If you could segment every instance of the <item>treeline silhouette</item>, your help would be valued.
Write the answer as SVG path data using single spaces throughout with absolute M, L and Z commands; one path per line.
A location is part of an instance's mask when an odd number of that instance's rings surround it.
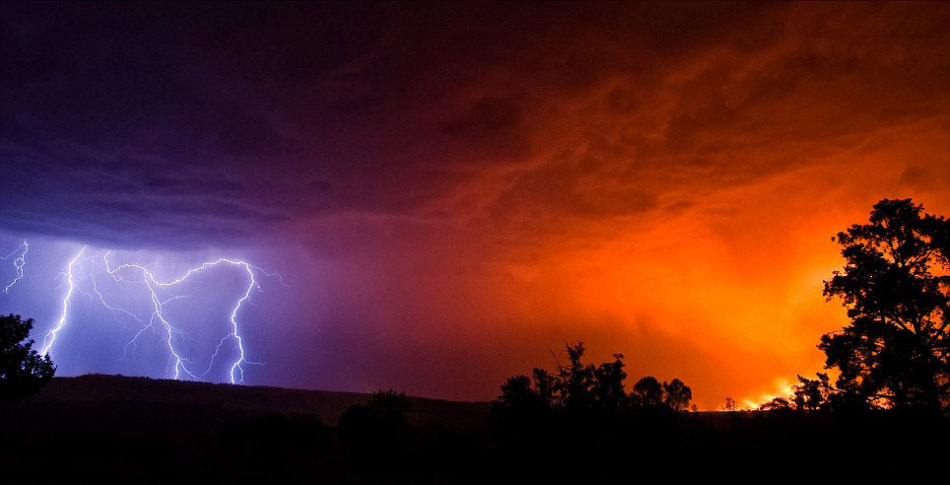
M 909 481 L 943 475 L 950 444 L 950 321 L 950 223 L 906 199 L 885 199 L 874 205 L 868 224 L 856 224 L 835 236 L 847 264 L 823 284 L 825 297 L 842 301 L 850 321 L 846 327 L 821 337 L 818 347 L 825 352 L 827 372 L 800 379 L 790 395 L 777 397 L 752 410 L 742 410 L 728 397 L 723 412 L 697 412 L 691 388 L 678 378 L 665 383 L 646 375 L 627 389 L 623 354 L 601 364 L 586 363 L 583 343 L 565 343 L 553 370 L 537 368 L 502 382 L 499 396 L 485 407 L 485 426 L 412 425 L 413 405 L 404 393 L 380 390 L 342 413 L 336 423 L 326 424 L 317 415 L 236 410 L 219 404 L 171 405 L 132 399 L 84 404 L 0 399 L 0 481 L 218 481 L 369 483 L 599 483 L 656 480 L 679 482 L 718 479 L 739 479 L 861 482 L 890 480 Z M 15 350 L 1 372 L 31 382 L 6 395 L 21 397 L 35 391 L 52 377 L 52 363 L 31 351 L 23 329 L 33 322 L 11 317 L 3 320 L 6 345 Z
M 691 389 L 678 379 L 662 383 L 650 376 L 644 377 L 637 382 L 630 393 L 626 393 L 624 380 L 627 376 L 622 354 L 613 354 L 614 361 L 597 365 L 581 362 L 585 351 L 582 341 L 571 345 L 565 342 L 566 366 L 559 363 L 553 374 L 542 368 L 535 368 L 530 377 L 521 374 L 510 378 L 501 386 L 502 394 L 493 402 L 489 422 L 493 427 L 509 431 L 521 428 L 534 428 L 575 422 L 587 426 L 595 425 L 608 426 L 639 413 L 679 412 L 688 410 L 692 396 Z

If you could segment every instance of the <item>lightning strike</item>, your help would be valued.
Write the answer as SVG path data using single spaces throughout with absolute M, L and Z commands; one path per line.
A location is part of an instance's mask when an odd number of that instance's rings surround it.
M 54 327 L 44 338 L 44 345 L 40 353 L 41 356 L 45 356 L 49 353 L 52 346 L 56 339 L 58 332 L 64 328 L 67 322 L 69 304 L 76 285 L 76 283 L 73 278 L 73 268 L 79 258 L 83 255 L 87 248 L 85 245 L 68 264 L 65 279 L 68 289 L 63 301 L 63 311 L 57 323 Z
M 103 258 L 106 265 L 106 272 L 118 281 L 121 281 L 120 271 L 135 270 L 142 275 L 144 283 L 150 294 L 154 312 L 148 325 L 142 328 L 127 345 L 134 346 L 137 339 L 145 330 L 151 327 L 156 319 L 160 322 L 166 333 L 166 343 L 174 361 L 174 378 L 179 379 L 182 372 L 199 381 L 210 372 L 223 347 L 229 340 L 233 340 L 238 356 L 230 365 L 229 376 L 231 384 L 244 383 L 244 364 L 258 364 L 248 361 L 238 321 L 238 315 L 244 303 L 248 301 L 253 290 L 262 291 L 254 275 L 254 268 L 269 276 L 273 276 L 244 261 L 225 258 L 203 263 L 199 266 L 191 269 L 177 279 L 166 282 L 159 282 L 151 272 L 143 266 L 135 264 L 124 264 L 112 269 L 108 261 L 108 251 Z M 229 319 L 231 331 L 220 340 L 206 370 L 198 375 L 188 367 L 189 361 L 183 358 L 176 349 L 173 340 L 175 335 L 180 333 L 165 316 L 163 310 L 166 301 L 160 300 L 158 289 L 173 287 L 186 281 L 193 275 L 222 264 L 228 264 L 242 268 L 248 274 L 248 284 L 242 296 L 233 306 Z
M 239 321 L 239 315 L 245 303 L 250 303 L 251 296 L 254 291 L 263 291 L 257 276 L 276 277 L 282 286 L 287 286 L 279 274 L 267 272 L 242 260 L 222 258 L 206 262 L 188 270 L 178 278 L 168 281 L 159 281 L 151 270 L 142 265 L 129 263 L 119 265 L 113 268 L 109 260 L 111 250 L 104 253 L 99 261 L 93 258 L 83 259 L 88 247 L 84 247 L 70 260 L 65 272 L 60 273 L 67 290 L 62 302 L 62 311 L 55 325 L 45 336 L 41 356 L 49 354 L 58 335 L 68 324 L 72 299 L 76 293 L 86 296 L 99 303 L 119 321 L 117 315 L 124 315 L 138 324 L 139 328 L 123 348 L 122 360 L 130 353 L 134 356 L 141 336 L 150 331 L 159 331 L 169 355 L 172 379 L 204 380 L 227 350 L 232 350 L 236 355 L 227 365 L 229 379 L 232 384 L 244 383 L 245 365 L 262 365 L 247 359 L 245 341 Z M 193 276 L 221 265 L 229 265 L 239 268 L 247 276 L 247 285 L 241 295 L 232 306 L 228 319 L 228 333 L 219 340 L 206 368 L 202 371 L 195 370 L 195 364 L 180 351 L 180 342 L 188 336 L 168 318 L 165 305 L 189 297 L 185 295 L 166 296 L 168 290 L 187 281 Z M 144 318 L 135 312 L 109 302 L 100 289 L 96 279 L 96 269 L 100 264 L 105 267 L 98 272 L 107 274 L 115 283 L 142 284 L 148 295 L 150 315 Z M 24 250 L 18 261 L 23 261 Z
M 16 276 L 10 283 L 5 286 L 3 292 L 8 295 L 10 289 L 15 286 L 18 281 L 24 276 L 25 257 L 29 249 L 29 244 L 27 240 L 24 240 L 21 246 L 23 248 L 22 251 L 17 258 L 13 260 L 14 267 L 16 268 Z M 18 252 L 15 250 L 7 256 L 0 259 L 5 260 L 9 259 Z
M 80 288 L 76 288 L 80 293 L 95 299 L 105 308 L 114 314 L 119 313 L 123 314 L 133 319 L 142 325 L 146 325 L 144 321 L 134 313 L 124 308 L 113 306 L 107 302 L 103 294 L 99 291 L 97 282 L 93 274 L 88 276 L 88 278 L 91 283 L 92 289 L 91 287 L 92 294 L 88 293 Z

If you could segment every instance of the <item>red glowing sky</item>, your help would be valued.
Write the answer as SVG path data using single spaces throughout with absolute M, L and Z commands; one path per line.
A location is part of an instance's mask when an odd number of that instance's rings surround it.
M 2 196 L 1 230 L 10 233 L 95 241 L 132 248 L 265 248 L 272 266 L 282 266 L 297 282 L 279 316 L 288 320 L 286 335 L 272 337 L 273 359 L 264 383 L 351 390 L 395 388 L 414 394 L 459 399 L 491 399 L 506 376 L 554 364 L 547 350 L 582 339 L 595 363 L 625 352 L 631 377 L 679 378 L 691 385 L 700 408 L 715 408 L 727 396 L 754 401 L 823 366 L 817 338 L 846 322 L 841 304 L 822 299 L 822 280 L 843 263 L 830 236 L 866 219 L 872 205 L 882 197 L 912 197 L 931 213 L 950 214 L 950 8 L 940 4 L 582 4 L 130 6 L 64 7 L 53 16 L 44 8 L 4 6 L 3 50 L 12 67 L 0 82 L 3 178 L 18 182 Z

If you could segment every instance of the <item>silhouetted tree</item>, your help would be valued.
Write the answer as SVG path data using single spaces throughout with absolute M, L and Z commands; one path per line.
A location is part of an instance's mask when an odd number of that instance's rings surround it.
M 411 410 L 411 404 L 405 393 L 398 393 L 392 390 L 384 391 L 380 390 L 373 393 L 366 406 L 368 414 L 388 426 L 399 427 L 407 424 L 406 414 Z
M 52 379 L 56 369 L 48 355 L 40 356 L 32 347 L 34 340 L 28 338 L 34 322 L 32 319 L 22 320 L 20 315 L 0 316 L 0 401 L 12 401 L 35 394 Z
M 545 411 L 550 410 L 554 404 L 555 394 L 557 390 L 557 382 L 555 377 L 542 368 L 533 368 L 532 378 L 541 409 Z
M 520 375 L 509 378 L 501 387 L 502 393 L 493 404 L 493 409 L 498 413 L 507 413 L 511 418 L 517 415 L 537 414 L 553 410 L 561 410 L 581 413 L 593 410 L 617 410 L 625 404 L 626 398 L 623 382 L 626 376 L 622 354 L 614 354 L 614 361 L 596 367 L 592 364 L 586 364 L 581 360 L 585 351 L 582 342 L 564 345 L 569 359 L 569 365 L 558 365 L 557 373 L 553 375 L 541 368 L 535 368 L 531 377 Z
M 640 379 L 635 385 L 631 394 L 631 400 L 637 405 L 644 407 L 658 407 L 664 403 L 663 394 L 663 386 L 653 377 L 648 376 Z
M 582 341 L 575 344 L 565 344 L 570 363 L 568 366 L 559 366 L 558 373 L 558 388 L 560 392 L 560 400 L 566 410 L 582 412 L 593 408 L 595 401 L 593 390 L 595 386 L 595 370 L 593 365 L 585 365 L 580 361 L 585 350 Z
M 583 362 L 584 348 L 583 343 L 570 344 L 565 342 L 565 349 L 569 362 L 565 365 L 558 364 L 557 372 L 553 374 L 539 368 L 534 369 L 531 377 L 520 375 L 509 378 L 501 387 L 502 394 L 493 402 L 490 420 L 493 424 L 525 430 L 552 418 L 559 419 L 568 416 L 570 422 L 589 422 L 588 417 L 605 424 L 636 408 L 668 408 L 680 411 L 688 410 L 692 396 L 690 388 L 677 378 L 670 383 L 661 383 L 651 376 L 640 380 L 631 393 L 627 395 L 624 386 L 626 375 L 623 353 L 613 354 L 613 361 L 603 363 L 597 366 Z
M 824 295 L 829 299 L 836 297 L 842 299 L 852 323 L 840 331 L 824 335 L 819 346 L 826 354 L 826 366 L 840 369 L 837 387 L 852 401 L 862 401 L 868 406 L 882 405 L 886 407 L 927 409 L 935 412 L 947 410 L 950 376 L 950 339 L 948 335 L 948 294 L 950 279 L 946 274 L 950 252 L 950 228 L 945 218 L 923 213 L 923 207 L 907 199 L 896 200 L 884 199 L 874 205 L 868 224 L 854 225 L 836 236 L 847 263 L 842 271 L 835 271 L 832 279 L 824 282 Z
M 601 408 L 610 411 L 615 411 L 619 409 L 624 405 L 627 398 L 623 382 L 626 377 L 623 360 L 623 354 L 613 354 L 614 361 L 602 364 L 595 369 L 594 374 L 594 394 L 597 402 Z
M 835 389 L 831 386 L 828 375 L 824 373 L 817 373 L 818 379 L 809 379 L 799 375 L 798 377 L 800 384 L 795 386 L 792 398 L 792 402 L 795 408 L 802 411 L 815 411 L 826 408 L 830 405 Z
M 664 401 L 668 407 L 675 411 L 684 411 L 688 410 L 692 396 L 691 389 L 682 382 L 678 378 L 674 378 L 672 382 L 663 384 L 665 396 Z
M 653 408 L 665 406 L 675 411 L 689 411 L 692 397 L 691 389 L 676 377 L 671 383 L 660 382 L 653 377 L 647 376 L 639 380 L 635 385 L 629 397 L 631 404 L 636 407 Z
M 533 424 L 540 419 L 544 418 L 553 405 L 553 395 L 550 391 L 548 376 L 542 369 L 535 369 L 535 377 L 539 370 L 543 373 L 540 382 L 545 390 L 543 394 L 532 387 L 531 379 L 523 375 L 512 376 L 501 387 L 502 394 L 496 400 L 491 403 L 491 415 L 496 424 L 507 426 L 520 426 Z
M 792 410 L 793 408 L 792 404 L 785 398 L 780 397 L 776 397 L 771 400 L 764 403 L 759 406 L 759 410 L 764 411 L 781 411 Z
M 736 401 L 730 397 L 726 397 L 722 408 L 724 411 L 733 412 L 739 410 Z

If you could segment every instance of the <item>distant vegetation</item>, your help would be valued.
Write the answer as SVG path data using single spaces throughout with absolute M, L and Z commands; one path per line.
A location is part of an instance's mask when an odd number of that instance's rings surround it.
M 32 347 L 34 340 L 28 338 L 34 323 L 32 319 L 22 320 L 21 315 L 0 316 L 0 402 L 14 401 L 34 394 L 51 380 L 55 372 L 55 368 L 49 356 L 40 356 Z
M 625 392 L 624 381 L 627 376 L 622 354 L 613 354 L 614 361 L 597 365 L 581 362 L 585 349 L 582 342 L 564 345 L 568 364 L 558 366 L 553 373 L 541 368 L 534 368 L 531 377 L 520 375 L 509 378 L 501 387 L 502 394 L 492 404 L 491 423 L 497 426 L 516 427 L 546 424 L 566 420 L 592 420 L 608 423 L 630 413 L 662 410 L 676 412 L 688 410 L 692 396 L 691 389 L 678 379 L 661 383 L 652 377 L 644 377 L 637 382 L 629 394 Z

